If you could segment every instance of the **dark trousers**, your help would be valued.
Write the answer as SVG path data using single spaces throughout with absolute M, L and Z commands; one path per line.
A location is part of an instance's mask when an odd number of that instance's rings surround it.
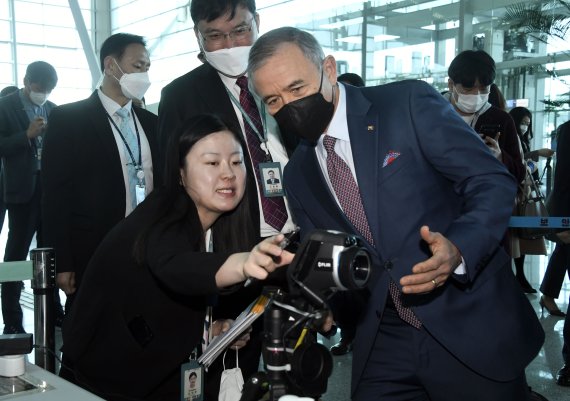
M 40 247 L 43 240 L 41 240 L 40 213 L 41 187 L 38 179 L 38 184 L 32 197 L 28 203 L 10 203 L 6 204 L 8 212 L 9 224 L 9 231 L 5 250 L 4 261 L 23 261 L 27 259 L 28 254 L 31 242 L 35 233 L 37 233 L 37 242 Z M 23 332 L 23 313 L 20 304 L 20 297 L 23 286 L 23 282 L 9 282 L 1 284 L 2 292 L 2 312 L 5 328 L 18 332 Z
M 458 360 L 443 347 L 424 329 L 418 330 L 400 320 L 395 309 L 386 307 L 375 342 L 362 376 L 352 400 L 360 401 L 480 401 L 529 400 L 529 391 L 524 374 L 510 382 L 497 382 L 481 376 L 474 372 Z
M 562 331 L 562 337 L 564 341 L 564 345 L 562 347 L 562 357 L 566 365 L 570 365 L 570 319 L 567 314 L 570 314 L 570 298 L 568 301 L 568 308 L 566 311 L 566 316 L 564 319 L 564 328 Z
M 559 295 L 564 279 L 565 274 L 568 272 L 570 278 L 570 244 L 557 243 L 554 251 L 550 257 L 543 279 L 541 283 L 540 290 L 543 294 L 556 299 Z

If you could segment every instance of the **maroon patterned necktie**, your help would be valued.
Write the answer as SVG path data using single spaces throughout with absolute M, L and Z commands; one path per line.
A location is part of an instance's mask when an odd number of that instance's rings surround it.
M 370 244 L 374 244 L 361 199 L 359 189 L 350 169 L 346 163 L 334 150 L 336 138 L 325 135 L 323 141 L 324 146 L 327 152 L 326 164 L 329 177 L 340 204 L 344 212 L 347 217 L 361 234 Z M 389 291 L 397 311 L 400 318 L 414 327 L 419 329 L 422 325 L 420 321 L 409 307 L 404 306 L 401 299 L 401 292 L 394 282 L 390 279 Z
M 269 225 L 280 232 L 287 220 L 288 214 L 282 197 L 266 197 L 263 192 L 262 178 L 260 175 L 259 164 L 272 161 L 270 154 L 266 154 L 261 147 L 260 140 L 246 119 L 244 118 L 245 137 L 253 165 L 253 169 L 258 183 L 264 219 Z M 240 104 L 244 111 L 255 126 L 258 133 L 264 133 L 258 109 L 253 97 L 248 88 L 248 80 L 246 76 L 242 76 L 237 79 L 237 85 L 241 88 L 239 98 Z

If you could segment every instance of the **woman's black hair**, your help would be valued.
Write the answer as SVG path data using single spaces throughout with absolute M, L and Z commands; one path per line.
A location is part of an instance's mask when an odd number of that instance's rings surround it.
M 182 122 L 170 137 L 168 142 L 163 180 L 163 187 L 154 190 L 161 191 L 157 215 L 147 223 L 135 242 L 134 253 L 136 261 L 142 264 L 146 263 L 146 253 L 147 239 L 151 230 L 156 227 L 166 227 L 189 218 L 191 214 L 196 214 L 196 207 L 181 182 L 180 170 L 185 167 L 186 156 L 197 142 L 211 134 L 222 131 L 229 131 L 239 143 L 245 154 L 247 148 L 237 130 L 217 116 L 210 114 L 201 114 L 190 118 Z M 246 185 L 243 198 L 235 209 L 221 215 L 212 226 L 215 251 L 230 253 L 248 251 L 251 247 L 251 242 L 248 235 L 240 235 L 240 231 L 249 232 L 254 231 L 249 205 L 249 197 Z
M 532 126 L 532 114 L 527 108 L 523 107 L 515 107 L 509 111 L 509 113 L 513 119 L 515 123 L 516 129 L 520 139 L 523 144 L 523 149 L 525 153 L 529 151 L 530 142 L 533 137 Z M 520 123 L 524 117 L 529 117 L 530 121 L 529 127 L 524 135 L 520 133 Z

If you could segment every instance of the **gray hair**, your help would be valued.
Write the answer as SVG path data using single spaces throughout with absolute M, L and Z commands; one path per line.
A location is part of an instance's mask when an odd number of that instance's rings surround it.
M 289 43 L 295 44 L 301 50 L 305 57 L 315 65 L 320 72 L 325 57 L 322 48 L 312 34 L 293 27 L 282 27 L 270 31 L 259 37 L 250 50 L 247 73 L 251 77 L 258 69 L 262 67 L 269 58 L 273 56 L 281 45 Z

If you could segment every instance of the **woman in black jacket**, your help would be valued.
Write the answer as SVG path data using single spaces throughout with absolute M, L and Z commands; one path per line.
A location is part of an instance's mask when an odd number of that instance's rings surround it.
M 63 331 L 64 353 L 70 361 L 78 384 L 108 400 L 180 400 L 181 367 L 201 344 L 206 309 L 221 289 L 244 281 L 249 277 L 263 279 L 276 268 L 291 262 L 293 255 L 277 246 L 284 236 L 272 237 L 256 245 L 251 252 L 242 252 L 244 239 L 240 233 L 252 220 L 248 214 L 247 202 L 244 202 L 246 175 L 243 159 L 243 147 L 240 137 L 217 117 L 205 115 L 190 119 L 182 124 L 169 146 L 164 187 L 157 189 L 124 220 L 111 231 L 100 245 L 90 262 L 70 313 L 66 318 Z

